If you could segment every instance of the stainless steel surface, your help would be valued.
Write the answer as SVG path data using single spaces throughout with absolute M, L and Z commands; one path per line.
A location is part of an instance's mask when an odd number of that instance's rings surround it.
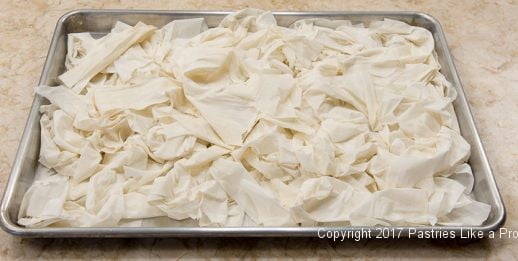
M 474 123 L 472 115 L 449 51 L 443 31 L 438 21 L 426 14 L 415 12 L 337 12 L 274 12 L 280 25 L 287 26 L 299 19 L 314 17 L 333 19 L 346 19 L 355 22 L 368 22 L 385 18 L 395 19 L 426 28 L 432 32 L 435 42 L 438 59 L 442 67 L 441 71 L 458 91 L 458 97 L 454 104 L 462 135 L 471 145 L 471 157 L 469 162 L 473 170 L 475 179 L 474 194 L 475 198 L 492 206 L 490 216 L 482 226 L 466 227 L 423 226 L 419 227 L 326 227 L 325 229 L 352 233 L 371 230 L 373 236 L 388 228 L 393 229 L 402 237 L 415 236 L 414 231 L 447 231 L 458 236 L 472 231 L 476 232 L 480 231 L 485 234 L 502 226 L 505 220 L 505 209 L 491 169 Z M 317 236 L 320 227 L 237 227 L 215 228 L 183 227 L 136 228 L 25 228 L 17 225 L 16 221 L 22 197 L 32 182 L 37 164 L 40 145 L 39 106 L 47 101 L 35 96 L 32 106 L 4 194 L 0 209 L 0 224 L 4 230 L 13 235 L 25 237 L 158 237 L 245 236 L 249 237 L 278 236 Z M 39 84 L 57 84 L 57 76 L 64 71 L 64 59 L 66 52 L 66 37 L 67 33 L 88 32 L 96 34 L 106 34 L 118 20 L 134 25 L 139 21 L 161 27 L 172 20 L 198 17 L 204 17 L 210 27 L 216 26 L 223 17 L 229 13 L 225 11 L 162 11 L 124 10 L 78 10 L 67 13 L 58 20 Z

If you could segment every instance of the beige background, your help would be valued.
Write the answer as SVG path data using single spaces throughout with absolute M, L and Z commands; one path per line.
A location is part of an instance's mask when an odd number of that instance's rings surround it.
M 94 1 L 42 1 L 0 0 L 0 192 L 4 188 L 32 100 L 34 87 L 38 82 L 55 23 L 62 14 L 69 10 L 83 8 L 98 8 L 226 10 L 253 7 L 271 10 L 415 10 L 427 12 L 439 19 L 443 26 L 484 144 L 508 210 L 507 228 L 518 230 L 518 194 L 516 190 L 518 181 L 518 1 L 382 1 L 282 1 L 278 0 L 264 1 L 257 0 L 245 1 L 222 0 L 192 1 L 138 1 L 116 0 Z M 94 258 L 111 259 L 118 258 L 141 259 L 175 258 L 223 258 L 234 257 L 259 258 L 273 258 L 349 257 L 366 259 L 383 258 L 405 258 L 412 259 L 420 257 L 437 258 L 471 257 L 478 258 L 518 259 L 518 239 L 485 240 L 472 243 L 446 241 L 438 242 L 423 240 L 336 242 L 318 239 L 111 239 L 104 240 L 96 239 L 79 240 L 75 239 L 21 239 L 13 237 L 2 231 L 0 235 L 0 260 L 38 258 L 52 259 L 61 258 Z

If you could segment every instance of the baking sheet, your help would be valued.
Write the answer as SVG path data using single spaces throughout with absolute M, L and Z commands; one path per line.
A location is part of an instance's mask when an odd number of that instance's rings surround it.
M 279 25 L 287 26 L 300 19 L 310 18 L 345 19 L 357 23 L 362 22 L 367 24 L 372 21 L 388 18 L 402 21 L 412 25 L 427 28 L 434 37 L 438 60 L 442 67 L 441 71 L 457 90 L 458 96 L 453 104 L 462 135 L 471 146 L 471 156 L 469 162 L 473 170 L 475 182 L 473 193 L 476 200 L 492 205 L 490 216 L 481 226 L 466 227 L 450 226 L 386 227 L 245 227 L 204 228 L 190 226 L 150 227 L 126 228 L 122 227 L 108 228 L 25 228 L 16 223 L 18 212 L 23 195 L 32 183 L 38 163 L 40 141 L 39 106 L 49 102 L 36 95 L 34 99 L 17 154 L 13 165 L 0 208 L 0 224 L 4 230 L 13 235 L 25 237 L 198 237 L 245 236 L 249 237 L 282 236 L 320 236 L 325 231 L 337 231 L 346 237 L 355 237 L 359 232 L 368 233 L 373 237 L 385 233 L 394 233 L 391 238 L 416 237 L 420 232 L 444 231 L 452 235 L 459 237 L 468 233 L 481 233 L 486 234 L 501 227 L 505 220 L 505 209 L 491 169 L 485 153 L 450 53 L 448 49 L 444 33 L 438 21 L 427 14 L 416 12 L 274 12 Z M 108 33 L 118 20 L 133 25 L 140 21 L 160 27 L 174 20 L 201 17 L 205 18 L 209 27 L 214 27 L 231 11 L 160 11 L 138 10 L 76 10 L 63 15 L 57 23 L 39 84 L 54 85 L 58 84 L 57 77 L 65 70 L 64 63 L 66 52 L 66 38 L 68 33 L 89 32 L 97 36 Z

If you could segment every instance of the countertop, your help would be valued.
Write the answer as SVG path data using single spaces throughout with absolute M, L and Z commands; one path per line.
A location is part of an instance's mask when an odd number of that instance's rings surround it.
M 518 25 L 518 1 L 506 1 L 368 1 L 361 0 L 347 1 L 334 0 L 310 1 L 253 0 L 247 1 L 222 0 L 190 1 L 172 0 L 156 1 L 108 0 L 104 1 L 54 0 L 11 1 L 0 0 L 0 193 L 4 189 L 34 94 L 33 88 L 38 82 L 54 27 L 58 17 L 70 10 L 84 8 L 172 9 L 183 10 L 232 10 L 253 7 L 268 10 L 413 10 L 426 12 L 437 18 L 443 26 L 480 133 L 508 211 L 506 228 L 513 231 L 518 230 L 518 153 Z M 218 258 L 240 257 L 245 258 L 347 258 L 367 259 L 384 258 L 462 258 L 518 259 L 518 238 L 485 239 L 473 242 L 458 241 L 406 240 L 378 240 L 335 242 L 318 238 L 304 239 L 299 238 L 281 239 L 38 239 L 19 239 L 0 230 L 0 260 L 41 258 L 48 259 L 95 258 L 99 259 Z

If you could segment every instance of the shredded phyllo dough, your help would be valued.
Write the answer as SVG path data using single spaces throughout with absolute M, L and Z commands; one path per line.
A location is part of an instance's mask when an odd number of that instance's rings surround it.
M 59 77 L 62 86 L 38 86 L 35 92 L 51 102 L 41 107 L 41 149 L 35 181 L 24 196 L 19 213 L 18 224 L 28 227 L 63 226 L 79 227 L 134 226 L 262 226 L 371 225 L 480 225 L 487 219 L 491 206 L 474 200 L 470 195 L 474 181 L 470 166 L 466 163 L 471 147 L 460 135 L 452 105 L 457 93 L 440 72 L 431 33 L 425 29 L 390 19 L 370 23 L 368 27 L 343 20 L 309 19 L 297 21 L 288 28 L 279 26 L 271 12 L 247 9 L 229 15 L 215 28 L 208 29 L 203 18 L 176 20 L 159 29 L 142 23 L 132 26 L 120 22 L 103 38 L 95 39 L 88 33 L 69 34 L 65 73 Z

